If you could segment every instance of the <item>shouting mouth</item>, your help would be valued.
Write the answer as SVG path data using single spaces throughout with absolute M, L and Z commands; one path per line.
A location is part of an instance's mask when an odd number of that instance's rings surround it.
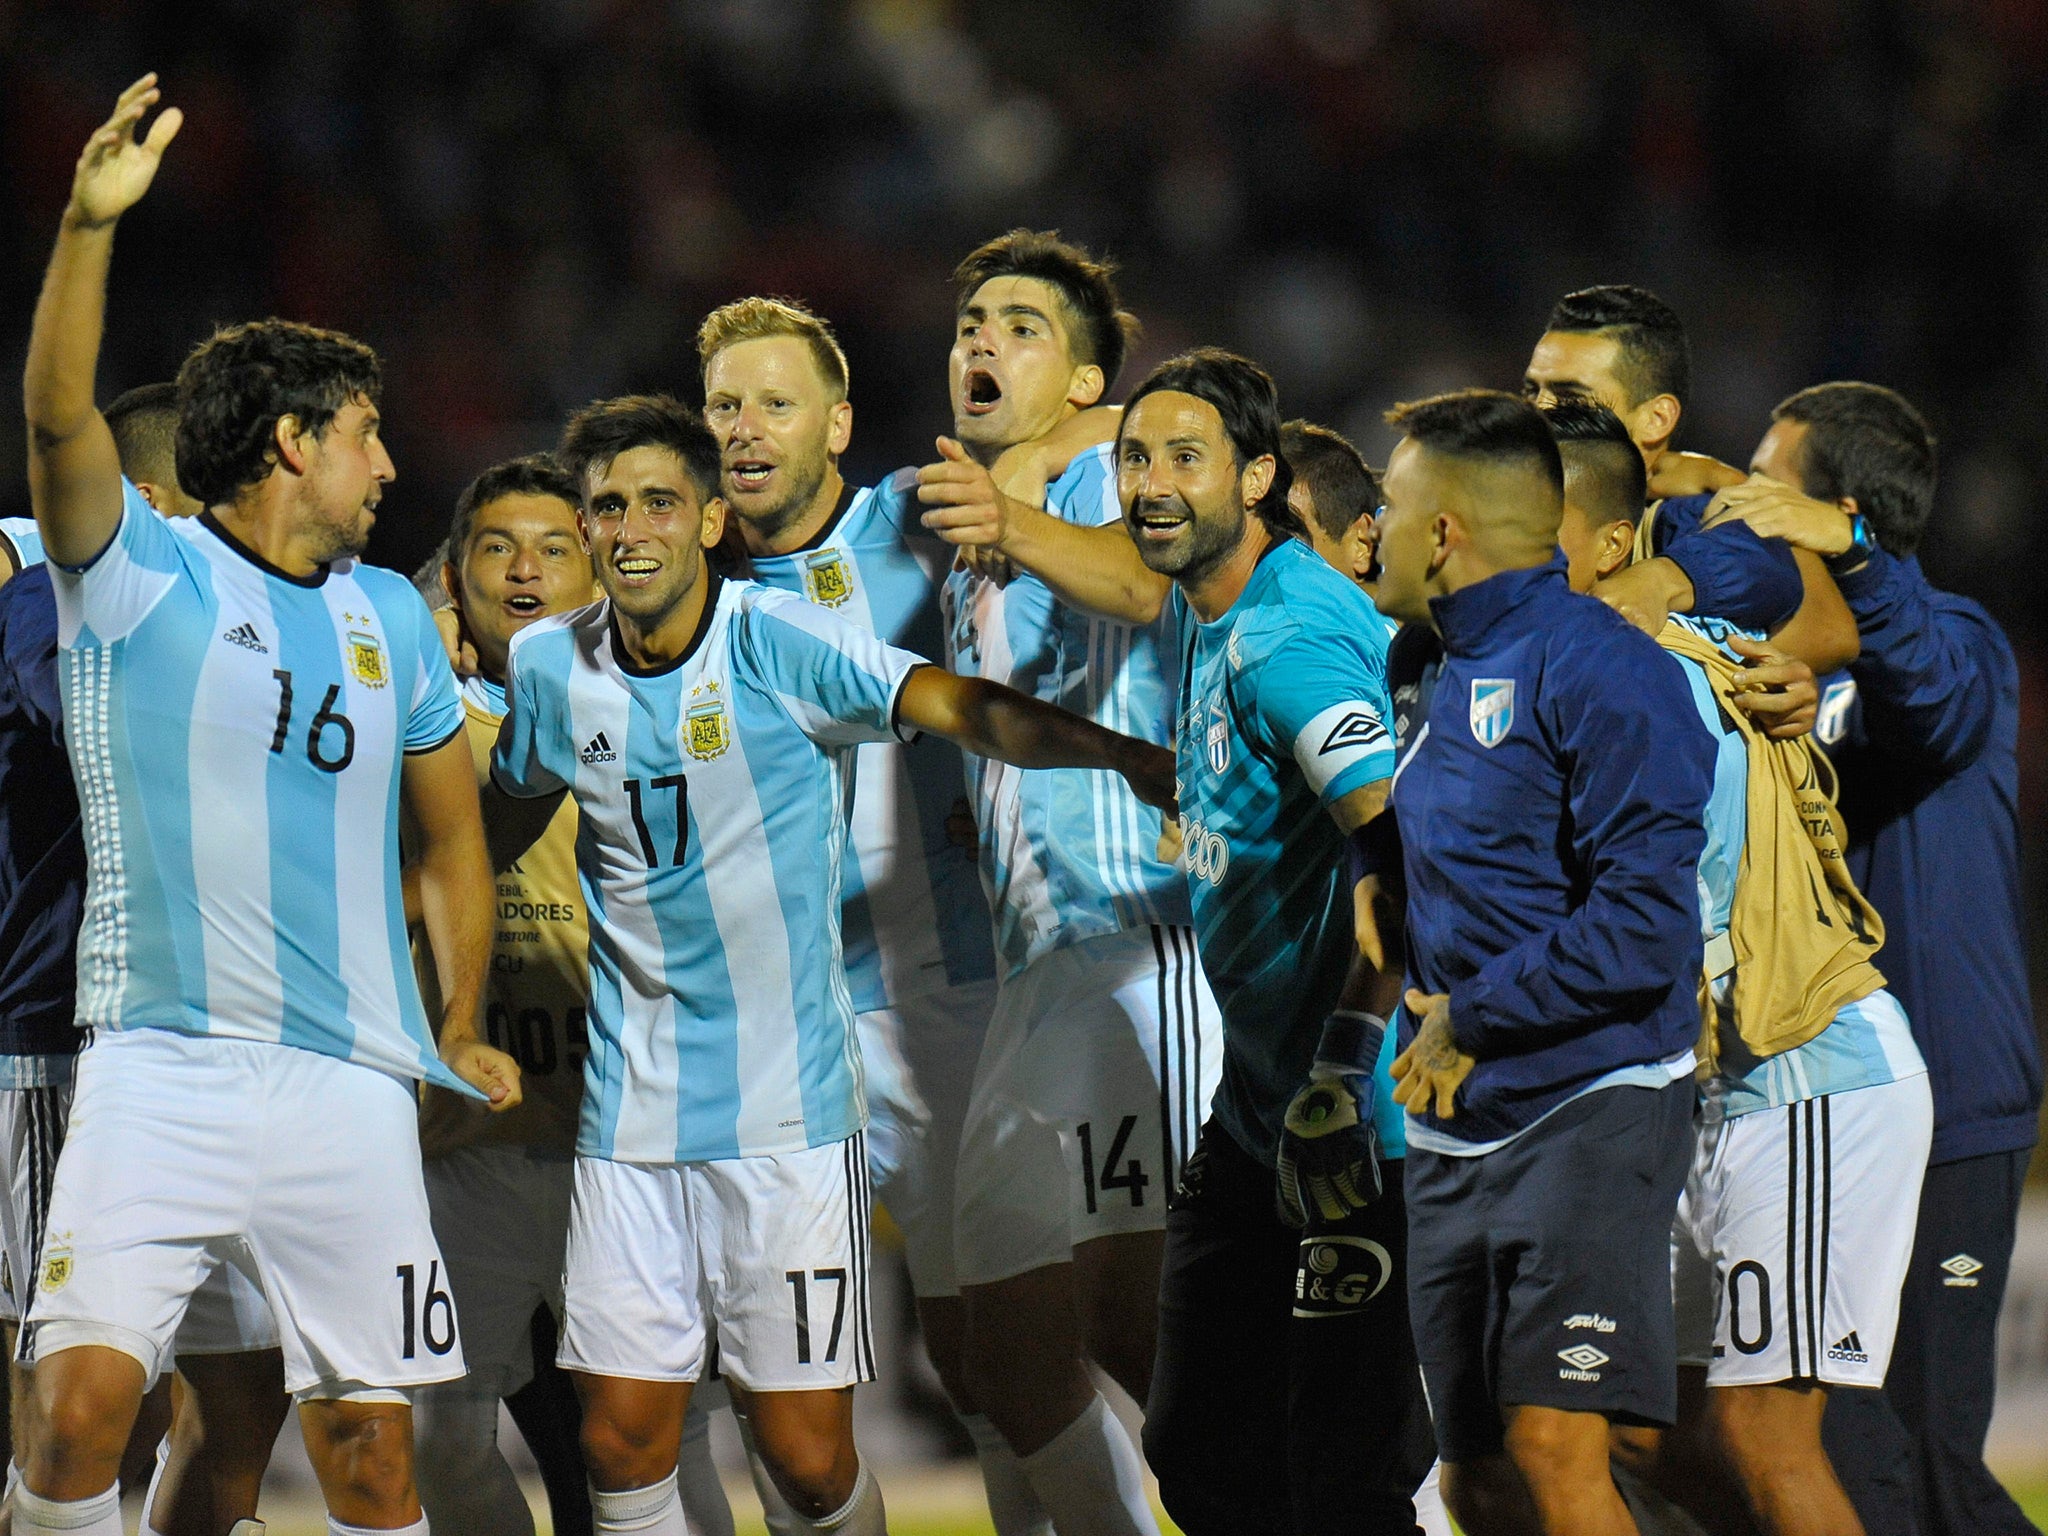
M 986 369 L 973 369 L 963 379 L 964 393 L 963 410 L 970 416 L 985 416 L 996 409 L 1002 398 L 1002 388 Z
M 735 490 L 741 492 L 751 492 L 763 489 L 775 471 L 776 465 L 757 459 L 734 460 L 728 467 L 727 472 Z
M 517 616 L 524 618 L 532 618 L 540 615 L 544 607 L 543 600 L 535 594 L 522 592 L 513 594 L 504 600 L 503 606 Z

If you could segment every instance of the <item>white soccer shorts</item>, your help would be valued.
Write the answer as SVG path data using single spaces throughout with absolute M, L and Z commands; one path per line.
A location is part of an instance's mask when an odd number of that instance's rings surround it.
M 502 1398 L 513 1395 L 531 1379 L 533 1367 L 532 1317 L 543 1303 L 559 1317 L 562 1311 L 562 1280 L 573 1180 L 573 1160 L 519 1145 L 481 1145 L 459 1149 L 425 1163 L 425 1183 L 433 1227 L 461 1321 L 462 1345 L 472 1383 Z
M 1927 1076 L 1918 1074 L 1892 1083 L 1842 1092 L 1725 1119 L 1699 1117 L 1696 1148 L 1673 1228 L 1673 1285 L 1681 1363 L 1706 1367 L 1709 1387 L 1807 1382 L 1860 1387 L 1882 1386 L 1892 1349 L 1932 1131 L 1932 1105 Z
M 793 1153 L 680 1164 L 632 1164 L 587 1157 L 577 1158 L 565 1281 L 566 1314 L 558 1362 L 564 1369 L 617 1378 L 694 1383 L 703 1375 L 715 1339 L 717 1372 L 756 1392 L 829 1390 L 875 1379 L 874 1347 L 869 1304 L 869 1175 L 863 1134 Z
M 429 1219 L 418 1151 L 416 1097 L 411 1084 L 368 1067 L 288 1046 L 142 1030 L 100 1033 L 80 1058 L 69 1128 L 52 1195 L 42 1261 L 29 1321 L 37 1358 L 87 1343 L 115 1348 L 137 1359 L 152 1385 L 164 1367 L 190 1300 L 210 1271 L 229 1263 L 260 1286 L 275 1318 L 288 1389 L 298 1398 L 393 1396 L 404 1388 L 464 1374 L 454 1306 Z
M 922 1297 L 958 1295 L 954 1266 L 955 1173 L 965 1117 L 997 990 L 990 980 L 908 998 L 893 1008 L 859 1014 L 856 1019 L 870 1114 L 867 1136 L 870 1173 L 877 1196 L 904 1235 L 905 1259 L 915 1295 Z
M 986 1285 L 1072 1259 L 1075 1246 L 1101 1237 L 1164 1229 L 1167 1203 L 1220 1080 L 1222 1017 L 1202 971 L 1191 929 L 1151 926 L 1092 939 L 1043 955 L 1000 985 L 967 1116 L 956 1179 L 956 1261 L 961 1284 Z
M 13 1323 L 20 1319 L 17 1289 L 24 1300 L 41 1266 L 40 1256 L 57 1160 L 65 1139 L 73 1087 L 71 1056 L 54 1059 L 42 1085 L 0 1090 L 0 1145 L 9 1161 L 5 1193 L 0 1199 L 0 1316 Z M 183 1355 L 231 1354 L 278 1347 L 277 1329 L 258 1286 L 238 1270 L 225 1263 L 214 1268 L 192 1297 L 176 1336 L 176 1353 Z

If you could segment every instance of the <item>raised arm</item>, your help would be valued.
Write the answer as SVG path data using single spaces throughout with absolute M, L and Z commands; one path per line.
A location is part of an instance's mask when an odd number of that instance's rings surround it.
M 439 747 L 404 757 L 402 792 L 420 835 L 417 881 L 419 911 L 437 967 L 445 1007 L 437 1029 L 441 1058 L 456 1075 L 480 1091 L 496 1111 L 512 1108 L 521 1098 L 519 1066 L 511 1057 L 481 1041 L 478 1031 L 494 921 L 490 871 L 479 813 L 475 770 L 466 737 L 459 731 Z
M 1173 755 L 1163 747 L 1115 733 L 1079 716 L 987 680 L 963 677 L 929 665 L 916 668 L 904 681 L 897 700 L 897 719 L 901 724 L 948 739 L 969 753 L 1026 768 L 1088 768 L 1120 773 L 1140 799 L 1171 814 L 1176 810 L 1176 784 Z
M 174 107 L 159 115 L 142 141 L 134 136 L 141 119 L 160 96 L 151 73 L 124 90 L 111 117 L 94 134 L 83 150 L 32 323 L 24 382 L 31 501 L 50 559 L 61 565 L 84 565 L 105 549 L 118 527 L 122 508 L 121 469 L 113 438 L 94 402 L 95 375 L 103 328 L 106 290 L 115 222 L 147 192 L 165 149 L 181 127 L 182 113 Z
M 1147 569 L 1121 523 L 1090 527 L 1073 524 L 1004 493 L 989 470 L 973 460 L 954 439 L 939 438 L 940 460 L 919 470 L 918 498 L 929 510 L 923 516 L 924 525 L 951 544 L 993 549 L 1043 582 L 1068 606 L 1131 624 L 1147 624 L 1156 619 L 1165 606 L 1171 586 L 1170 579 Z

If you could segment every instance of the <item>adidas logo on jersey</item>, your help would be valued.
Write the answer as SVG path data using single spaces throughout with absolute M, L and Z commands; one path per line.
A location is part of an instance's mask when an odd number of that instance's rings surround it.
M 1857 1331 L 1852 1329 L 1848 1334 L 1827 1349 L 1826 1354 L 1828 1359 L 1863 1364 L 1868 1363 L 1869 1357 L 1861 1345 Z
M 223 633 L 222 639 L 257 653 L 268 654 L 269 649 L 251 623 L 244 622 Z
M 1978 1273 L 1985 1266 L 1966 1253 L 1960 1253 L 1942 1262 L 1938 1267 L 1946 1273 L 1943 1282 L 1944 1287 L 1973 1288 L 1979 1284 Z
M 617 754 L 612 747 L 605 732 L 601 731 L 586 744 L 579 754 L 580 759 L 585 765 L 613 762 L 617 760 Z

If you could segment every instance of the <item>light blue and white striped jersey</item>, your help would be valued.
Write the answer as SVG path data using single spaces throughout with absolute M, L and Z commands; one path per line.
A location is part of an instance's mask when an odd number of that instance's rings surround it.
M 1732 971 L 1714 982 L 1714 995 L 1724 1010 L 1720 1035 L 1720 1070 L 1705 1091 L 1723 1116 L 1733 1116 L 1830 1094 L 1897 1081 L 1926 1072 L 1905 1015 L 1892 993 L 1882 989 L 1843 1007 L 1829 1026 L 1804 1045 L 1758 1061 L 1745 1050 L 1727 1008 L 1734 980 Z M 1718 742 L 1714 782 L 1705 813 L 1706 843 L 1698 864 L 1703 936 L 1710 944 L 1727 930 L 1746 839 L 1748 760 L 1744 736 L 1726 724 L 1703 667 L 1679 655 L 1700 716 Z M 1672 619 L 1739 660 L 1728 644 L 1729 635 L 1759 636 L 1719 619 L 1675 614 Z
M 953 843 L 946 824 L 964 784 L 963 756 L 954 743 L 922 735 L 908 744 L 895 738 L 858 747 L 850 857 L 843 871 L 842 940 L 846 970 L 856 1012 L 872 1012 L 940 989 L 990 978 L 995 973 L 987 905 L 972 852 Z M 939 595 L 955 550 L 921 527 L 914 469 L 905 469 L 872 489 L 847 488 L 832 519 L 806 547 L 787 554 L 753 556 L 754 576 L 765 585 L 797 593 L 890 644 L 929 658 L 944 654 L 945 626 Z
M 1224 1017 L 1225 1063 L 1213 1110 L 1234 1140 L 1272 1167 L 1287 1106 L 1307 1080 L 1326 1017 L 1336 1007 L 1358 953 L 1342 835 L 1328 808 L 1357 789 L 1391 777 L 1396 765 L 1386 670 L 1387 626 L 1364 593 L 1296 539 L 1280 539 L 1262 556 L 1235 604 L 1211 623 L 1198 622 L 1177 586 L 1171 599 L 1185 630 L 1177 766 L 1184 845 L 1199 953 Z M 1403 1156 L 1406 1130 L 1390 1076 L 1396 1032 L 1387 1030 L 1377 1071 L 1375 1117 L 1385 1157 Z
M 144 1027 L 296 1046 L 477 1096 L 440 1062 L 421 1006 L 408 952 L 399 879 L 400 770 L 405 754 L 439 748 L 463 727 L 457 688 L 426 606 L 404 577 L 345 558 L 304 579 L 283 574 L 237 543 L 208 515 L 166 523 L 125 480 L 122 519 L 111 544 L 82 571 L 53 566 L 67 744 L 83 814 L 89 883 L 78 952 L 80 1023 L 106 1031 Z
M 1094 937 L 1149 925 L 1187 926 L 1192 918 L 1182 872 L 1155 856 L 1161 813 L 1139 801 L 1121 777 L 1105 770 L 1027 770 L 970 756 L 966 764 L 980 838 L 982 877 L 994 912 L 999 970 L 1010 976 L 1044 953 Z M 1005 587 L 962 570 L 947 579 L 948 662 L 954 672 L 996 680 L 1127 735 L 1170 746 L 1177 693 L 1177 626 L 1169 606 L 1151 626 L 1136 627 L 1096 618 L 1066 607 L 1036 578 L 1020 574 Z M 1121 520 L 1110 444 L 1083 453 L 1049 489 L 1046 509 L 1071 522 L 1094 526 Z
M 717 581 L 697 634 L 681 658 L 652 674 L 635 669 L 621 647 L 608 601 L 532 624 L 513 640 L 506 719 L 493 760 L 494 779 L 508 794 L 537 796 L 568 788 L 579 808 L 578 866 L 591 921 L 590 1040 L 578 1149 L 583 1155 L 637 1163 L 690 1162 L 790 1152 L 843 1140 L 862 1128 L 867 1111 L 840 941 L 841 880 L 858 746 L 891 738 L 899 688 L 924 658 L 890 647 L 823 608 L 751 581 Z
M 45 562 L 44 547 L 39 527 L 32 518 L 0 518 L 0 549 L 10 557 L 17 572 Z

